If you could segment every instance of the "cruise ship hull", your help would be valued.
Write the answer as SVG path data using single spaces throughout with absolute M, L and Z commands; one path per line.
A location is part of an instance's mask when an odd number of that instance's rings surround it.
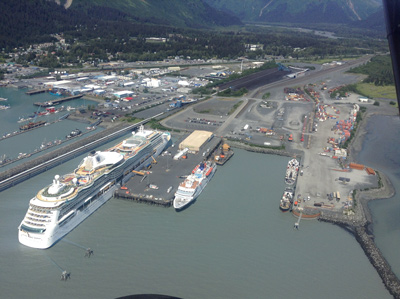
M 96 199 L 82 211 L 77 211 L 75 215 L 65 224 L 62 226 L 56 225 L 52 230 L 47 233 L 41 234 L 29 233 L 23 230 L 19 230 L 18 238 L 20 243 L 26 246 L 39 249 L 46 249 L 52 246 L 70 232 L 105 203 L 111 198 L 116 188 L 116 184 L 110 188 L 104 193 Z
M 107 181 L 95 188 L 94 188 L 92 192 L 88 193 L 85 199 L 79 199 L 83 204 L 75 210 L 70 211 L 66 216 L 57 221 L 58 214 L 55 213 L 51 215 L 52 220 L 46 227 L 44 232 L 39 233 L 30 231 L 24 228 L 24 220 L 30 216 L 28 216 L 29 210 L 18 228 L 18 238 L 20 243 L 26 246 L 39 249 L 46 249 L 52 246 L 65 236 L 110 199 L 113 195 L 119 183 L 123 184 L 133 176 L 132 170 L 134 169 L 139 170 L 148 164 L 164 150 L 167 145 L 169 140 L 163 139 L 163 142 L 156 147 L 154 147 L 155 152 L 150 154 L 138 165 L 135 168 L 132 162 L 121 170 L 122 177 L 117 176 L 113 179 Z

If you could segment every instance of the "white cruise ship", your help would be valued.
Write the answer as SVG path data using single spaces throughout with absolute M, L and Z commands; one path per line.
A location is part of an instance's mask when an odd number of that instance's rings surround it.
M 142 125 L 137 133 L 133 132 L 132 136 L 106 151 L 91 152 L 89 156 L 85 157 L 73 173 L 67 174 L 62 176 L 56 175 L 52 183 L 39 191 L 35 197 L 30 200 L 29 208 L 18 229 L 19 242 L 30 247 L 44 249 L 48 248 L 67 234 L 102 205 L 111 198 L 118 183 L 125 183 L 132 175 L 132 169 L 137 170 L 148 164 L 164 150 L 171 137 L 169 133 L 162 133 L 150 130 L 145 130 Z
M 179 186 L 175 194 L 175 197 L 173 203 L 175 210 L 181 210 L 188 205 L 197 198 L 202 191 L 213 176 L 216 170 L 216 164 L 209 161 L 205 162 L 202 162 L 196 166 L 192 172 Z

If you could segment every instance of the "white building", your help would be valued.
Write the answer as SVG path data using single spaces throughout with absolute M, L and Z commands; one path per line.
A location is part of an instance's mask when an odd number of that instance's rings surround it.
M 133 92 L 131 91 L 126 90 L 122 91 L 119 91 L 112 94 L 118 98 L 120 98 L 129 97 L 133 95 Z

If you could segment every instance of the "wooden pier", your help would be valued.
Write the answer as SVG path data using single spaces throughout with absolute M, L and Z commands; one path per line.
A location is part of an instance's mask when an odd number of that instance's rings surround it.
M 54 105 L 59 104 L 66 101 L 77 99 L 83 97 L 83 95 L 74 95 L 76 96 L 71 96 L 62 98 L 54 99 L 56 100 L 51 100 L 44 102 L 35 102 L 34 105 L 42 107 L 49 107 Z

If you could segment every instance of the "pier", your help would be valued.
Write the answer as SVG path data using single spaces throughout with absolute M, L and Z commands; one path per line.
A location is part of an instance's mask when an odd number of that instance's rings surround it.
M 160 113 L 135 124 L 126 126 L 126 124 L 121 124 L 117 126 L 92 135 L 56 150 L 32 160 L 0 173 L 0 192 L 8 188 L 16 185 L 36 175 L 63 163 L 82 154 L 94 149 L 99 146 L 124 135 L 125 134 L 139 126 L 146 123 L 152 119 L 160 116 L 164 113 Z
M 25 93 L 28 95 L 33 95 L 46 92 L 50 90 L 48 89 L 38 89 L 34 90 L 28 91 Z
M 203 145 L 199 152 L 186 153 L 185 158 L 181 158 L 177 160 L 172 159 L 179 151 L 178 146 L 168 148 L 161 154 L 146 165 L 141 169 L 132 170 L 133 175 L 125 184 L 117 189 L 113 195 L 117 198 L 127 200 L 134 202 L 143 203 L 166 207 L 172 206 L 174 195 L 179 186 L 187 176 L 191 174 L 196 165 L 205 160 L 211 159 L 215 150 L 222 140 L 218 137 L 214 137 Z M 187 134 L 180 136 L 180 141 L 187 137 Z
M 296 229 L 299 229 L 300 222 L 303 214 L 303 212 L 301 211 L 297 221 L 294 225 L 295 230 Z
M 59 104 L 63 102 L 65 102 L 71 100 L 78 99 L 84 96 L 82 95 L 74 95 L 76 96 L 71 96 L 62 98 L 54 99 L 56 100 L 51 100 L 44 102 L 35 102 L 34 105 L 36 106 L 43 107 L 47 107 Z
M 129 192 L 122 189 L 115 190 L 114 197 L 124 199 L 150 204 L 155 205 L 159 205 L 165 207 L 170 207 L 172 204 L 173 200 L 172 198 L 168 199 L 166 199 L 162 197 L 155 197 L 152 195 L 138 194 L 134 194 Z

